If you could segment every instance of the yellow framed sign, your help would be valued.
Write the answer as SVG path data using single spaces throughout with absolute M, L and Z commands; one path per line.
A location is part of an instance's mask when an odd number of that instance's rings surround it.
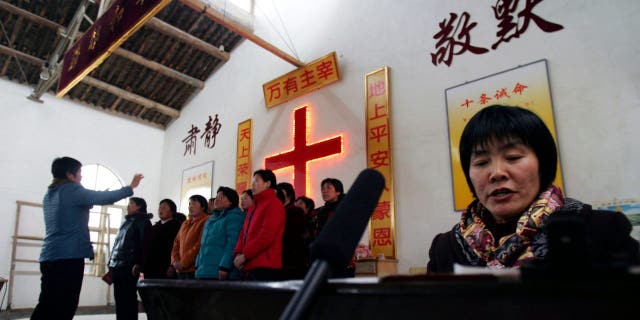
M 389 67 L 384 67 L 365 75 L 366 131 L 367 167 L 378 170 L 384 176 L 386 184 L 375 210 L 370 220 L 370 241 L 372 254 L 376 257 L 383 253 L 386 259 L 396 259 L 396 232 L 395 225 L 394 192 L 391 141 L 389 91 Z
M 534 112 L 544 121 L 557 143 L 556 133 L 547 68 L 546 60 L 540 60 L 531 63 L 485 77 L 446 89 L 445 93 L 448 121 L 448 127 L 454 199 L 454 210 L 463 211 L 473 200 L 472 194 L 468 187 L 460 162 L 459 149 L 459 141 L 463 130 L 470 118 L 482 108 L 496 104 L 522 107 Z M 558 149 L 558 170 L 554 184 L 564 190 Z
M 236 180 L 235 187 L 237 192 L 241 193 L 251 187 L 251 183 L 252 173 L 251 168 L 251 151 L 252 129 L 252 120 L 248 119 L 238 124 L 237 143 L 236 168 Z
M 263 92 L 266 106 L 270 108 L 278 105 L 321 88 L 339 80 L 340 76 L 336 54 L 337 53 L 333 52 L 306 65 L 268 82 L 263 85 Z

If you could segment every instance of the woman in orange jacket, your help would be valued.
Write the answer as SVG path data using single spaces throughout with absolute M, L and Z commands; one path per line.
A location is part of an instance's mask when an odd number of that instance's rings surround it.
M 200 249 L 200 242 L 202 235 L 204 225 L 208 217 L 206 213 L 208 206 L 207 199 L 200 195 L 194 195 L 189 198 L 189 217 L 182 225 L 174 241 L 171 258 L 172 264 L 176 271 L 178 279 L 195 279 L 195 261 Z

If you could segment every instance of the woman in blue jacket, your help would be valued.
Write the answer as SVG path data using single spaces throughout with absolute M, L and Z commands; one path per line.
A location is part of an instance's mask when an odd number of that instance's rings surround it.
M 83 278 L 85 258 L 94 259 L 94 254 L 88 229 L 89 209 L 94 205 L 102 205 L 111 204 L 126 197 L 133 195 L 133 189 L 138 186 L 143 176 L 139 174 L 134 175 L 130 185 L 114 191 L 96 191 L 85 189 L 80 183 L 82 178 L 81 171 L 82 164 L 78 160 L 68 157 L 54 159 L 51 169 L 53 180 L 43 200 L 43 207 L 46 232 L 39 260 L 41 274 L 41 291 L 38 304 L 31 315 L 31 319 L 49 319 L 55 316 L 56 319 L 72 319 L 77 308 Z
M 222 211 L 215 213 L 206 221 L 201 240 L 201 245 L 199 253 L 196 259 L 196 271 L 195 275 L 197 279 L 238 280 L 241 276 L 240 272 L 233 264 L 233 253 L 239 234 L 244 222 L 245 214 L 238 206 L 239 198 L 236 191 L 228 187 L 221 187 L 217 190 L 216 201 L 216 207 Z

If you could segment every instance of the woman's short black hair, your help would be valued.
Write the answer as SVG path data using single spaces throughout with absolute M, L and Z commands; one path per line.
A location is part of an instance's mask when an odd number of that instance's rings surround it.
M 460 161 L 469 187 L 475 198 L 477 196 L 469 176 L 471 155 L 479 148 L 485 148 L 494 140 L 517 140 L 533 150 L 539 162 L 539 174 L 541 190 L 549 186 L 555 180 L 557 169 L 557 150 L 555 142 L 551 133 L 540 117 L 531 111 L 520 107 L 510 106 L 492 105 L 481 110 L 472 117 L 464 128 L 459 142 Z
M 301 196 L 297 198 L 296 201 L 301 201 L 304 203 L 308 210 L 306 213 L 310 212 L 315 209 L 315 203 L 312 199 L 305 196 Z
M 182 213 L 178 212 L 176 212 L 174 216 L 174 220 L 175 219 L 181 223 L 185 221 L 186 221 L 186 215 Z
M 243 191 L 242 194 L 247 194 L 253 201 L 254 196 L 253 198 L 253 193 L 251 189 L 247 189 Z
M 344 189 L 343 185 L 341 181 L 335 178 L 325 178 L 321 183 L 321 187 L 327 183 L 333 185 L 334 189 L 338 192 L 340 193 L 338 197 L 339 200 L 343 198 L 345 196 Z
M 177 207 L 175 203 L 175 202 L 170 199 L 167 198 L 160 201 L 160 205 L 164 203 L 169 207 L 172 214 L 172 216 L 176 216 L 177 212 Z
M 199 203 L 201 207 L 201 208 L 205 213 L 208 212 L 208 202 L 206 198 L 200 195 L 192 195 L 189 199 L 190 201 L 194 201 Z
M 280 201 L 283 204 L 285 204 L 286 199 L 285 198 L 285 194 L 283 190 L 281 189 L 276 188 L 275 190 L 276 192 L 276 196 Z
M 294 201 L 296 197 L 295 192 L 293 185 L 287 182 L 282 182 L 278 184 L 276 189 L 284 191 L 284 194 L 285 198 L 289 198 L 292 203 Z
M 130 197 L 129 200 L 130 201 L 135 203 L 139 208 L 138 212 L 136 213 L 147 213 L 147 205 L 146 201 L 142 198 L 136 197 Z
M 59 179 L 67 179 L 66 173 L 70 173 L 75 176 L 75 175 L 82 166 L 81 162 L 73 158 L 69 157 L 61 157 L 55 159 L 52 163 L 51 170 L 53 177 Z
M 264 182 L 271 182 L 270 187 L 270 188 L 275 189 L 276 189 L 277 182 L 276 184 L 276 177 L 272 170 L 266 169 L 261 169 L 256 171 L 255 171 L 253 175 L 259 175 Z
M 238 207 L 239 201 L 239 197 L 237 191 L 229 187 L 222 186 L 217 189 L 217 193 L 223 192 L 221 193 L 229 200 L 231 204 L 230 208 L 233 208 Z

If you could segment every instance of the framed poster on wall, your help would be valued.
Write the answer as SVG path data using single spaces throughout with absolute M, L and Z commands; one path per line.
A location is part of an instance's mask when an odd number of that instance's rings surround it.
M 212 197 L 213 185 L 213 176 L 214 162 L 210 161 L 184 170 L 183 171 L 181 189 L 181 193 L 179 211 L 188 216 L 189 197 L 196 194 L 201 195 L 207 199 L 207 200 Z
M 536 114 L 544 121 L 558 146 L 546 60 L 541 60 L 458 85 L 445 90 L 448 122 L 448 128 L 454 199 L 454 210 L 463 211 L 473 200 L 472 194 L 468 187 L 460 162 L 459 153 L 459 141 L 463 130 L 467 123 L 477 112 L 485 107 L 498 104 L 499 105 L 518 106 L 530 110 Z M 564 191 L 560 163 L 560 154 L 558 148 L 558 169 L 554 184 Z

